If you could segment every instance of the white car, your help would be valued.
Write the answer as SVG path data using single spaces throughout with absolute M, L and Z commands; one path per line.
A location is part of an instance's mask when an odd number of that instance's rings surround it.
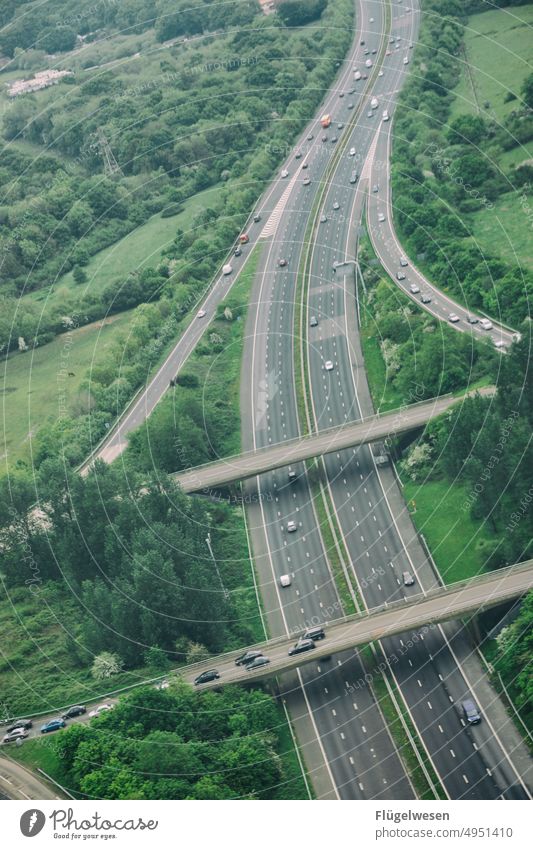
M 281 575 L 279 580 L 280 582 L 281 587 L 287 587 L 291 585 L 292 581 L 290 575 L 286 574 L 285 575 Z
M 311 181 L 309 177 L 306 177 L 303 181 L 303 185 L 307 186 L 310 185 Z
M 406 65 L 409 63 L 409 59 L 406 55 L 403 60 L 403 64 Z
M 499 349 L 505 348 L 506 346 L 506 344 L 504 340 L 500 339 L 498 340 L 494 340 L 494 346 Z
M 349 156 L 352 157 L 356 155 L 356 151 L 355 147 L 351 147 L 349 152 Z
M 403 256 L 401 256 L 399 261 L 401 266 L 404 267 L 408 266 L 408 262 L 406 258 Z
M 409 289 L 412 294 L 416 294 L 420 292 L 420 290 L 419 286 L 415 283 L 414 283 L 410 285 Z
M 402 280 L 406 279 L 406 276 L 404 272 L 400 271 L 399 270 L 396 274 L 396 276 L 398 280 Z
M 460 318 L 454 313 L 450 313 L 448 317 L 448 320 L 452 323 L 456 323 L 460 321 Z
M 109 703 L 105 703 L 100 705 L 88 713 L 88 717 L 95 717 L 106 711 L 113 710 L 113 705 Z
M 329 371 L 333 370 L 333 365 L 332 361 L 328 360 L 327 360 L 324 365 L 325 369 Z
M 381 69 L 378 73 L 378 77 L 383 77 L 384 75 L 383 69 L 382 71 Z
M 231 274 L 233 270 L 231 264 L 230 265 L 229 263 L 224 265 L 222 271 L 224 276 Z
M 479 323 L 480 327 L 485 330 L 489 330 L 493 329 L 493 325 L 491 321 L 490 320 L 485 318 L 486 319 L 481 319 Z
M 205 317 L 206 314 L 206 310 L 202 309 L 200 310 L 199 310 L 197 314 L 197 318 L 201 318 Z
M 385 222 L 386 219 L 384 214 L 383 213 L 379 213 L 378 216 L 378 221 L 381 223 Z
M 372 17 L 370 17 L 369 22 L 372 23 L 374 22 L 374 18 Z
M 365 66 L 368 68 L 371 68 L 373 63 L 371 59 L 367 59 L 365 62 Z
M 281 171 L 281 177 L 284 179 L 288 177 L 289 175 L 289 174 L 288 170 L 285 169 Z
M 333 209 L 336 210 L 338 210 L 340 207 L 339 203 L 336 200 L 333 205 Z
M 297 530 L 297 526 L 295 521 L 290 519 L 287 523 L 286 529 L 288 533 L 292 533 L 296 531 Z

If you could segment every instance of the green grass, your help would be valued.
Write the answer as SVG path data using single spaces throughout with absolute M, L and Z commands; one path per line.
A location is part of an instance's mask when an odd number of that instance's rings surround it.
M 55 301 L 61 301 L 66 296 L 74 294 L 83 295 L 89 293 L 97 295 L 111 282 L 118 278 L 125 278 L 129 273 L 158 265 L 164 251 L 174 239 L 178 227 L 188 231 L 193 217 L 200 211 L 216 202 L 220 189 L 215 187 L 197 194 L 185 201 L 183 211 L 177 215 L 165 218 L 158 214 L 153 216 L 144 224 L 140 226 L 109 247 L 95 254 L 84 268 L 88 278 L 87 283 L 78 286 L 73 279 L 72 272 L 65 274 L 49 289 L 40 289 L 23 297 L 37 301 L 47 301 L 47 307 L 53 306 Z
M 199 388 L 179 390 L 212 409 L 216 407 L 223 409 L 229 424 L 223 437 L 222 444 L 216 446 L 217 453 L 221 456 L 230 456 L 241 452 L 240 405 L 240 384 L 246 315 L 250 293 L 260 254 L 260 249 L 255 248 L 246 266 L 220 309 L 226 304 L 230 306 L 234 316 L 232 322 L 222 317 L 215 318 L 208 327 L 204 336 L 186 365 L 185 371 L 198 377 Z M 214 345 L 211 341 L 215 336 L 222 351 L 213 350 Z
M 480 106 L 480 112 L 494 117 L 500 122 L 518 105 L 516 100 L 505 103 L 505 97 L 509 90 L 518 96 L 524 79 L 530 74 L 533 60 L 533 40 L 530 35 L 533 22 L 533 4 L 515 6 L 484 12 L 470 16 L 465 33 L 465 50 L 474 84 L 475 98 L 467 69 L 463 68 L 459 84 L 455 91 L 457 95 L 453 108 L 451 121 L 458 115 L 477 111 L 476 99 Z M 489 110 L 482 108 L 486 100 L 491 104 Z
M 494 202 L 494 209 L 484 209 L 478 212 L 473 216 L 472 223 L 473 230 L 476 240 L 483 250 L 489 253 L 496 251 L 513 266 L 519 264 L 525 268 L 531 268 L 533 264 L 533 242 L 531 238 L 532 209 L 533 203 L 528 199 L 526 208 L 522 199 L 522 191 L 504 194 Z
M 469 487 L 438 480 L 431 480 L 421 484 L 412 482 L 403 473 L 404 497 L 409 506 L 415 526 L 424 536 L 443 581 L 447 584 L 460 580 L 476 576 L 484 571 L 482 555 L 476 549 L 476 543 L 490 535 L 490 531 L 481 522 L 470 518 L 470 507 L 462 508 L 469 497 Z M 414 512 L 412 504 L 413 500 L 415 504 Z
M 385 363 L 381 351 L 378 338 L 374 334 L 374 322 L 370 320 L 368 311 L 364 309 L 362 313 L 361 341 L 367 378 L 375 411 L 383 413 L 401 407 L 404 402 L 404 398 L 401 392 L 394 387 L 391 382 L 387 380 Z
M 283 709 L 278 707 L 279 723 L 276 730 L 279 738 L 278 751 L 283 763 L 284 783 L 279 785 L 269 798 L 278 800 L 285 800 L 310 799 L 308 794 L 290 729 L 286 718 Z M 311 782 L 308 777 L 309 788 L 313 793 Z
M 109 349 L 119 331 L 128 327 L 132 312 L 126 312 L 94 323 L 59 336 L 49 344 L 24 353 L 11 355 L 1 366 L 2 380 L 0 392 L 2 396 L 2 420 L 0 428 L 0 476 L 19 459 L 31 463 L 31 441 L 43 424 L 68 414 L 79 395 L 80 385 L 86 376 L 87 369 L 104 362 L 109 354 Z
M 10 717 L 52 710 L 70 704 L 95 698 L 107 691 L 131 685 L 148 677 L 156 677 L 153 671 L 145 669 L 126 672 L 116 676 L 109 682 L 98 682 L 92 678 L 89 667 L 77 664 L 66 647 L 66 630 L 79 620 L 79 609 L 65 587 L 50 582 L 41 586 L 39 594 L 30 593 L 27 587 L 4 589 L 0 597 L 0 709 L 2 716 Z

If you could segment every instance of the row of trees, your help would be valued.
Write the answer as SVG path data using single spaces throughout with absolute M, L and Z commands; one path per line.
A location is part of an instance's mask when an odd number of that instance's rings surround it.
M 473 308 L 482 309 L 496 317 L 518 326 L 528 314 L 533 293 L 533 275 L 530 269 L 510 266 L 494 253 L 480 251 L 471 238 L 471 214 L 486 207 L 490 209 L 497 198 L 510 191 L 531 192 L 531 166 L 526 164 L 505 174 L 496 164 L 503 150 L 522 145 L 533 137 L 533 117 L 530 104 L 531 79 L 525 81 L 515 109 L 501 126 L 486 116 L 465 114 L 448 123 L 454 98 L 453 90 L 460 78 L 461 65 L 457 58 L 463 48 L 464 6 L 456 0 L 427 0 L 425 6 L 429 13 L 424 20 L 416 55 L 417 72 L 411 75 L 401 95 L 395 122 L 395 140 L 393 156 L 393 190 L 399 228 L 410 251 L 422 259 L 432 279 L 442 288 L 459 297 Z M 525 215 L 523 226 L 528 227 Z

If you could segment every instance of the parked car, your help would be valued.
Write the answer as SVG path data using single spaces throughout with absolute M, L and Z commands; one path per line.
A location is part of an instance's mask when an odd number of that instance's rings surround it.
M 204 683 L 207 683 L 220 678 L 220 675 L 217 670 L 213 669 L 214 670 L 208 670 L 204 672 L 197 676 L 194 680 L 194 684 L 197 686 Z
M 247 670 L 254 670 L 266 665 L 270 663 L 270 659 L 266 656 L 262 656 L 254 659 L 251 663 L 246 666 Z
M 237 666 L 245 666 L 252 662 L 255 658 L 262 656 L 262 651 L 258 650 L 251 650 L 242 654 L 234 660 Z
M 288 655 L 292 656 L 306 652 L 315 648 L 315 644 L 313 640 L 309 639 L 301 639 L 289 650 Z
M 28 735 L 28 731 L 23 728 L 15 728 L 15 729 L 5 734 L 2 742 L 5 744 L 25 739 Z
M 82 705 L 76 705 L 69 708 L 61 717 L 65 720 L 69 719 L 85 714 L 86 712 L 86 707 Z
M 92 718 L 98 716 L 102 713 L 113 709 L 113 705 L 109 703 L 105 703 L 98 706 L 89 712 L 88 716 Z
M 17 729 L 21 729 L 26 730 L 33 728 L 33 723 L 31 719 L 20 719 L 15 721 L 6 729 L 6 733 L 8 734 Z
M 41 726 L 40 730 L 41 734 L 56 731 L 67 726 L 64 719 L 60 717 L 50 720 Z

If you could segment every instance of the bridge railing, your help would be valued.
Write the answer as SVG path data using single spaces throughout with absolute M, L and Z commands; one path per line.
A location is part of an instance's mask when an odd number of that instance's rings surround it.
M 317 432 L 260 447 L 260 448 L 243 452 L 239 454 L 234 454 L 171 473 L 171 477 L 176 477 L 190 475 L 196 472 L 200 473 L 218 463 L 223 463 L 230 465 L 234 461 L 261 456 L 264 453 L 268 453 L 273 449 L 284 447 L 288 450 L 318 437 L 325 437 L 338 434 L 352 427 L 361 426 L 385 419 L 393 421 L 395 417 L 415 408 L 425 405 L 429 406 L 437 402 L 454 398 L 458 401 L 467 396 L 454 396 L 452 392 L 429 399 L 422 400 L 384 412 L 379 412 L 356 421 L 347 422 L 341 425 L 322 429 Z M 376 437 L 377 440 L 382 437 Z

